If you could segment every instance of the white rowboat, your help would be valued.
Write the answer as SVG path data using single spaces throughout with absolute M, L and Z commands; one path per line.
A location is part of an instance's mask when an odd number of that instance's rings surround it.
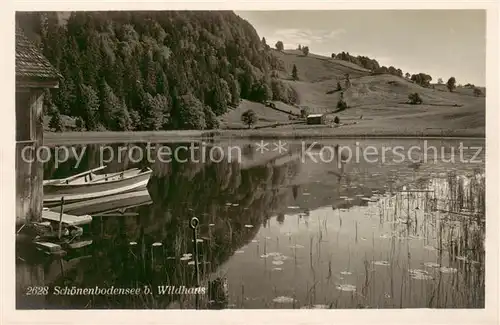
M 144 172 L 137 168 L 133 168 L 122 172 L 101 175 L 92 173 L 97 169 L 64 179 L 45 181 L 44 188 L 44 204 L 54 204 L 59 203 L 64 196 L 64 203 L 93 199 L 127 192 L 136 191 L 146 188 L 152 171 L 149 167 Z

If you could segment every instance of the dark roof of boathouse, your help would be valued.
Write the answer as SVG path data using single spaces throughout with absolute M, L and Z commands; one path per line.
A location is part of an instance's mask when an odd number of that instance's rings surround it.
M 16 79 L 39 80 L 57 80 L 61 77 L 57 69 L 52 66 L 48 60 L 34 44 L 28 40 L 21 29 L 16 28 L 16 61 L 15 65 Z

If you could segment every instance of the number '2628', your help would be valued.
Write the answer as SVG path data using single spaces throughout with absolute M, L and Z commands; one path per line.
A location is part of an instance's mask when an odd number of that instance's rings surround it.
M 49 287 L 45 286 L 35 286 L 31 287 L 31 286 L 26 288 L 26 295 L 48 295 L 49 291 Z

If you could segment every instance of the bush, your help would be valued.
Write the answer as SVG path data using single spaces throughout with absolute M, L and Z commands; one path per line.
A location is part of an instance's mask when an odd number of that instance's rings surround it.
M 336 124 L 339 124 L 340 122 L 340 120 L 338 116 L 335 116 L 334 121 L 332 121 Z
M 307 56 L 309 53 L 309 48 L 308 46 L 304 46 L 303 48 L 302 46 L 302 51 L 305 56 Z
M 279 101 L 289 104 L 294 104 L 298 103 L 298 94 L 294 88 L 290 85 L 285 83 L 277 78 L 273 78 L 271 81 L 272 100 Z
M 257 116 L 255 112 L 253 110 L 249 109 L 242 114 L 241 118 L 242 122 L 248 126 L 249 128 L 257 122 Z
M 476 88 L 474 88 L 473 91 L 474 96 L 478 97 L 483 94 L 481 90 L 482 89 Z
M 309 109 L 307 108 L 301 108 L 300 113 L 302 118 L 306 118 L 309 114 Z
M 454 77 L 450 77 L 449 80 L 448 80 L 446 85 L 449 91 L 452 92 L 456 87 L 456 79 Z
M 410 79 L 410 80 L 419 85 L 423 87 L 428 88 L 430 85 L 431 80 L 432 82 L 432 78 L 430 75 L 423 73 L 419 73 L 417 74 L 413 74 Z
M 279 51 L 283 51 L 284 49 L 284 45 L 282 41 L 278 41 L 275 45 L 276 49 Z
M 337 103 L 336 109 L 337 108 L 339 110 L 344 110 L 348 108 L 347 102 L 342 99 L 338 99 L 340 100 Z
M 84 125 L 83 120 L 79 117 L 78 116 L 75 120 L 75 126 L 78 131 L 82 131 L 84 127 Z
M 52 112 L 52 116 L 49 123 L 49 128 L 50 128 L 57 132 L 62 132 L 64 129 L 63 122 L 62 124 L 61 114 L 60 114 L 58 109 L 57 108 L 53 108 Z
M 296 65 L 294 63 L 292 71 L 292 78 L 293 80 L 297 80 L 299 79 L 298 77 L 298 73 Z
M 417 93 L 413 93 L 408 96 L 409 102 L 409 103 L 413 105 L 422 104 L 423 102 L 419 94 Z

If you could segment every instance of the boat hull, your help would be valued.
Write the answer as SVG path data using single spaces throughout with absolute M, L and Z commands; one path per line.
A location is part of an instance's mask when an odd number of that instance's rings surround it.
M 151 198 L 147 189 L 137 191 L 122 193 L 114 195 L 87 200 L 84 201 L 65 204 L 63 208 L 63 213 L 69 213 L 73 215 L 82 215 L 100 213 L 106 211 L 122 209 L 130 206 L 146 204 L 151 202 Z M 49 210 L 59 213 L 61 210 L 61 206 L 56 206 Z

